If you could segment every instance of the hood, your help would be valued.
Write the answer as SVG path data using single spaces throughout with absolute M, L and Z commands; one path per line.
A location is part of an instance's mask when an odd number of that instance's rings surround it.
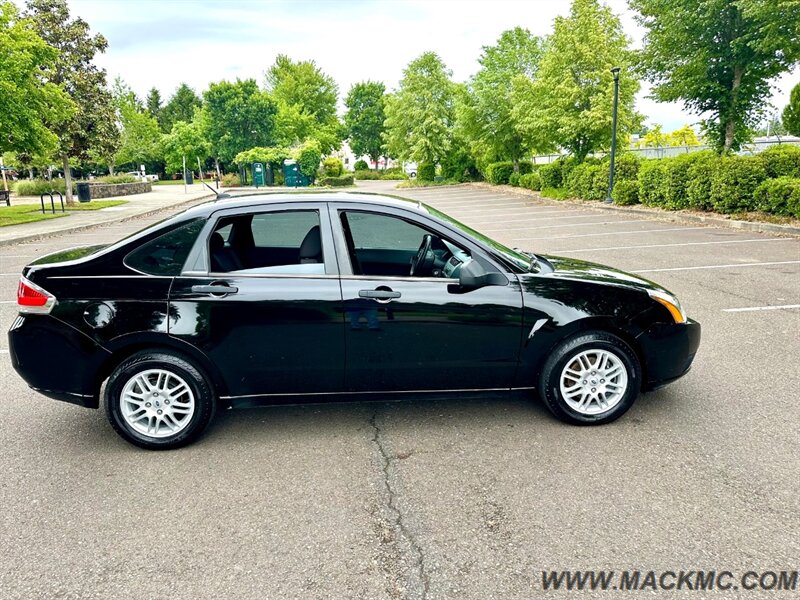
M 601 283 L 621 287 L 637 289 L 642 291 L 651 290 L 656 290 L 669 293 L 665 288 L 649 280 L 614 268 L 599 264 L 570 258 L 544 255 L 543 258 L 550 263 L 554 270 L 550 277 Z

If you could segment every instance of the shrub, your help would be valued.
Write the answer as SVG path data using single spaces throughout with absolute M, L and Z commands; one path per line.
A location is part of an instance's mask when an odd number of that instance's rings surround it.
M 300 173 L 308 178 L 313 182 L 319 168 L 321 157 L 321 151 L 318 141 L 310 141 L 304 143 L 298 150 L 295 157 L 297 161 Z
M 519 182 L 520 186 L 526 189 L 537 191 L 541 190 L 541 178 L 537 172 L 532 172 L 526 174 L 520 175 Z
M 118 184 L 131 183 L 135 183 L 140 181 L 137 177 L 130 175 L 104 175 L 91 180 L 90 183 Z
M 14 192 L 19 196 L 39 196 L 44 193 L 48 193 L 52 191 L 65 194 L 65 183 L 64 179 L 56 178 L 51 182 L 45 179 L 21 180 L 14 184 Z M 75 183 L 73 183 L 73 192 L 76 193 L 77 188 Z
M 673 158 L 665 159 L 666 176 L 668 180 L 665 192 L 665 208 L 672 210 L 678 210 L 686 208 L 690 206 L 688 195 L 689 173 L 693 164 L 698 161 L 705 161 L 713 159 L 714 155 L 712 151 L 703 152 L 679 155 Z
M 459 182 L 472 181 L 480 179 L 480 175 L 474 160 L 464 145 L 454 144 L 454 146 L 441 163 L 442 170 L 442 174 L 446 179 L 458 181 Z
M 320 178 L 317 184 L 324 186 L 337 187 L 341 187 L 352 186 L 354 183 L 354 175 L 343 175 L 341 176 L 329 176 Z
M 381 175 L 379 171 L 375 170 L 356 170 L 355 173 L 355 179 L 360 180 L 377 180 L 381 179 Z
M 322 164 L 322 171 L 324 176 L 336 178 L 342 175 L 344 168 L 342 161 L 336 157 L 332 156 L 325 158 Z
M 380 173 L 380 180 L 405 180 L 409 178 L 402 170 L 396 169 L 391 169 Z
M 567 157 L 563 157 L 558 160 L 559 167 L 561 171 L 561 177 L 562 185 L 565 185 L 572 170 L 580 164 L 574 157 L 568 156 Z M 582 161 L 587 164 L 599 164 L 599 160 L 590 157 Z
M 711 181 L 710 200 L 714 210 L 723 213 L 730 213 L 740 211 L 754 210 L 755 206 L 754 195 L 755 189 L 767 178 L 765 164 L 757 157 L 727 156 L 720 159 Z
M 240 176 L 236 173 L 227 173 L 222 176 L 221 185 L 224 187 L 237 187 L 241 186 Z
M 494 184 L 508 184 L 510 176 L 514 171 L 513 163 L 509 161 L 503 161 L 490 164 L 486 167 L 485 173 L 487 181 Z
M 572 169 L 569 175 L 565 186 L 572 196 L 585 199 L 589 199 L 592 194 L 592 189 L 594 182 L 595 172 L 601 168 L 597 165 L 593 165 L 588 163 L 583 163 Z
M 770 148 L 761 152 L 758 156 L 765 168 L 768 179 L 786 176 L 794 178 L 800 177 L 800 147 L 782 144 Z
M 642 162 L 639 169 L 637 182 L 638 188 L 638 197 L 641 203 L 647 206 L 665 207 L 667 203 L 668 193 L 668 168 L 667 161 L 670 159 L 649 159 Z
M 615 162 L 615 183 L 622 180 L 635 181 L 637 178 L 640 165 L 642 161 L 637 155 L 629 152 L 625 152 L 616 157 Z
M 538 172 L 540 176 L 541 184 L 542 189 L 549 188 L 559 188 L 563 185 L 561 166 L 559 160 L 551 163 L 545 164 L 539 167 Z
M 436 167 L 434 163 L 421 163 L 418 165 L 417 176 L 421 181 L 433 181 L 435 177 L 436 171 Z
M 535 167 L 533 163 L 529 161 L 518 161 L 518 171 L 520 175 L 528 174 L 534 171 Z
M 612 198 L 615 204 L 620 205 L 631 205 L 639 203 L 639 183 L 635 180 L 627 179 L 623 179 L 615 182 L 612 192 Z
M 369 166 L 367 162 L 361 159 L 358 159 L 354 164 L 354 170 L 357 171 L 364 170 L 368 170 Z
M 509 177 L 508 183 L 513 186 L 515 187 L 519 187 L 520 183 L 520 173 L 518 172 L 512 172 Z
M 687 182 L 686 189 L 688 204 L 690 207 L 702 210 L 712 210 L 711 192 L 712 179 L 721 159 L 712 153 L 698 153 L 703 155 L 696 158 L 689 167 L 687 173 Z
M 784 176 L 762 182 L 756 189 L 754 195 L 755 207 L 759 210 L 778 215 L 800 218 L 800 178 L 796 178 Z

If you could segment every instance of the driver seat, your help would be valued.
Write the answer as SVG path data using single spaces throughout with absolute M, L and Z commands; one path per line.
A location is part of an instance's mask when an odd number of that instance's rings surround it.
M 300 264 L 313 264 L 322 262 L 322 251 L 320 227 L 317 225 L 310 229 L 302 241 L 299 251 L 299 260 Z

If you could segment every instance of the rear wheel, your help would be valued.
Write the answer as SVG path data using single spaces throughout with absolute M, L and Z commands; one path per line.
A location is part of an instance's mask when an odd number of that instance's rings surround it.
M 212 419 L 215 409 L 215 400 L 212 388 L 203 374 L 192 363 L 170 352 L 139 352 L 127 359 L 114 370 L 108 381 L 105 392 L 105 406 L 108 419 L 115 431 L 130 443 L 148 449 L 171 449 L 189 444 L 201 435 Z
M 557 347 L 546 362 L 540 378 L 539 394 L 545 404 L 555 416 L 566 422 L 583 425 L 608 423 L 622 416 L 638 397 L 641 384 L 641 369 L 638 359 L 632 349 L 618 337 L 606 332 L 590 332 L 567 340 Z

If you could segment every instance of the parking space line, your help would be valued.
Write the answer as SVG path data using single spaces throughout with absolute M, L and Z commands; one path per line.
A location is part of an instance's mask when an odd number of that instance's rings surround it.
M 759 311 L 774 310 L 793 309 L 800 308 L 800 304 L 795 304 L 793 305 L 773 305 L 753 307 L 732 308 L 726 309 L 722 309 L 723 312 L 740 312 Z
M 552 225 L 548 225 L 533 227 L 528 227 L 529 230 L 535 230 L 557 228 L 572 228 L 584 226 L 595 225 L 621 224 L 630 223 L 641 223 L 642 221 L 638 219 L 633 220 L 613 221 L 599 221 L 580 223 L 575 223 Z M 531 238 L 515 238 L 514 241 L 526 240 Z
M 564 249 L 553 250 L 553 252 L 585 252 L 609 250 L 620 250 L 650 248 L 672 247 L 679 246 L 707 245 L 745 243 L 762 243 L 784 241 L 796 241 L 791 238 L 768 238 L 764 239 L 733 240 L 721 241 L 691 242 L 682 243 L 664 244 L 639 245 L 631 246 L 600 247 L 600 248 Z
M 684 231 L 702 229 L 708 229 L 704 227 L 681 227 L 677 228 L 668 228 L 645 230 L 620 231 L 584 234 L 569 235 L 563 236 L 540 237 L 518 238 L 513 241 L 536 241 L 543 240 L 566 239 L 601 236 L 616 235 L 639 234 L 659 232 Z M 636 222 L 644 223 L 646 221 L 638 220 Z
M 782 265 L 791 264 L 800 264 L 800 260 L 793 261 L 782 261 L 766 262 L 746 263 L 732 264 L 679 267 L 652 269 L 636 270 L 629 271 L 633 273 L 650 273 L 674 271 L 699 270 L 710 269 L 736 268 L 760 266 Z

